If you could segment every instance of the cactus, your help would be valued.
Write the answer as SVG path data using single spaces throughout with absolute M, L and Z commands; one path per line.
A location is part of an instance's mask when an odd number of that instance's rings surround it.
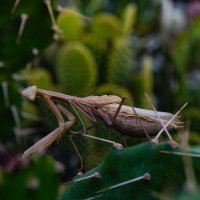
M 143 57 L 142 68 L 141 72 L 142 78 L 142 80 L 141 84 L 143 84 L 143 91 L 146 92 L 151 95 L 153 91 L 153 60 L 151 56 L 149 56 L 147 55 Z
M 86 34 L 82 40 L 82 41 L 86 47 L 87 46 L 93 54 L 95 58 L 96 64 L 97 62 L 98 72 L 98 84 L 104 83 L 106 80 L 106 72 L 105 67 L 107 60 L 107 56 L 108 54 L 107 49 L 105 43 L 107 42 L 103 42 L 97 38 L 94 34 Z
M 153 60 L 151 56 L 146 55 L 143 57 L 142 64 L 142 68 L 140 73 L 141 79 L 140 85 L 141 83 L 142 88 L 140 88 L 141 95 L 142 97 L 144 92 L 147 93 L 152 99 L 153 91 Z M 142 104 L 141 102 L 142 107 L 146 108 L 150 107 L 149 106 L 144 98 L 143 97 Z
M 100 14 L 95 16 L 92 23 L 92 30 L 96 37 L 103 40 L 111 39 L 115 37 L 120 35 L 121 34 L 120 31 L 121 24 L 118 18 L 111 14 L 107 13 L 102 13 Z
M 133 30 L 133 26 L 135 21 L 136 13 L 136 7 L 133 3 L 129 3 L 124 9 L 122 19 L 122 33 L 125 35 L 129 35 L 131 34 Z
M 33 159 L 30 161 L 22 159 L 21 155 L 11 155 L 5 164 L 2 165 L 0 170 L 2 182 L 1 183 L 0 194 L 2 199 L 8 200 L 13 199 L 19 199 L 23 200 L 28 199 L 47 199 L 52 200 L 56 198 L 58 192 L 57 188 L 58 188 L 59 181 L 58 177 L 56 173 L 56 163 L 52 159 L 47 156 L 38 157 Z M 14 189 L 10 193 L 11 187 Z M 40 170 L 44 168 L 46 170 Z M 49 187 L 51 189 L 49 192 Z
M 177 198 L 174 199 L 176 200 L 199 200 L 200 194 L 199 188 L 197 191 L 187 194 L 182 194 L 177 197 Z
M 163 193 L 163 196 L 169 196 L 172 198 L 177 196 L 184 184 L 185 180 L 184 165 L 181 156 L 174 155 L 173 152 L 185 152 L 198 153 L 193 150 L 187 150 L 179 147 L 173 148 L 167 143 L 162 143 L 155 146 L 150 141 L 142 144 L 120 150 L 112 149 L 108 154 L 102 163 L 93 169 L 80 176 L 76 176 L 73 180 L 74 180 L 67 188 L 63 194 L 61 194 L 58 200 L 73 199 L 86 199 L 94 196 L 103 195 L 98 199 L 157 199 L 156 194 Z M 141 180 L 135 183 L 131 183 L 117 188 L 116 189 L 104 190 L 106 188 L 142 176 L 147 173 L 152 177 L 147 180 Z M 200 181 L 199 176 L 200 172 L 199 168 L 200 162 L 199 158 L 193 158 L 194 168 L 196 174 L 199 182 Z M 99 178 L 91 178 L 76 182 L 77 179 L 88 177 L 96 172 L 100 173 L 101 177 Z M 173 154 L 165 154 L 160 152 L 157 150 L 167 151 Z M 167 194 L 166 191 L 174 191 L 170 194 Z
M 131 78 L 131 73 L 133 62 L 133 49 L 125 38 L 117 38 L 114 42 L 112 51 L 110 56 L 109 59 L 107 69 L 108 67 L 107 74 L 107 78 L 108 82 L 117 84 L 121 86 L 128 86 Z
M 28 69 L 24 69 L 19 72 L 19 74 L 27 80 L 28 80 L 30 85 L 35 85 L 39 88 L 43 88 L 48 90 L 49 89 L 53 90 L 54 86 L 53 85 L 51 76 L 49 72 L 45 69 L 40 67 L 37 67 L 30 70 Z
M 62 35 L 64 39 L 69 40 L 73 40 L 78 39 L 79 35 L 80 36 L 82 29 L 82 20 L 79 14 L 72 10 L 67 10 L 62 12 L 61 12 L 57 18 L 57 24 L 62 33 L 60 34 Z
M 152 99 L 153 97 L 154 82 L 153 69 L 153 58 L 149 55 L 144 55 L 142 59 L 141 58 L 140 68 L 141 69 L 136 72 L 135 71 L 135 75 L 132 79 L 132 83 L 134 91 L 134 99 L 137 105 L 138 105 L 145 108 L 150 108 L 150 106 L 145 97 L 144 98 L 144 93 L 148 94 Z
M 1 127 L 2 133 L 0 137 L 3 143 L 15 141 L 16 137 L 14 133 L 13 129 L 16 125 L 13 114 L 12 116 L 11 108 L 16 108 L 19 119 L 21 119 L 20 116 L 22 104 L 22 100 L 19 93 L 20 86 L 18 82 L 13 78 L 13 74 L 25 67 L 29 61 L 30 62 L 34 57 L 33 52 L 36 48 L 39 53 L 52 41 L 52 37 L 51 22 L 48 11 L 43 1 L 29 1 L 21 0 L 18 5 L 14 10 L 14 1 L 6 1 L 1 1 L 0 14 L 0 22 L 1 30 L 0 47 L 1 45 L 0 54 L 0 71 L 0 84 L 4 86 L 4 90 L 1 86 L 0 91 L 0 99 L 3 101 L 0 105 L 1 112 L 0 113 L 0 118 L 5 120 L 5 123 L 1 123 Z M 19 34 L 20 27 L 22 23 L 22 19 L 26 19 L 24 30 Z
M 90 94 L 93 90 L 95 86 L 97 79 L 97 67 L 94 59 L 92 54 L 89 49 L 82 44 L 83 43 L 73 42 L 75 43 L 70 43 L 65 45 L 60 51 L 57 58 L 56 68 L 58 79 L 60 83 L 62 91 L 68 94 L 75 95 L 85 95 Z
M 187 63 L 189 59 L 189 53 L 190 49 L 188 43 L 185 42 L 185 40 L 187 36 L 188 35 L 184 34 L 180 36 L 179 36 L 176 41 L 174 45 L 174 47 L 171 53 L 172 61 L 174 65 L 174 70 L 175 70 L 177 74 L 182 75 L 184 74 L 187 66 Z
M 80 1 L 68 3 L 75 5 L 94 18 L 85 17 L 69 7 L 59 14 L 56 21 L 49 14 L 46 5 L 51 2 L 54 13 L 57 0 L 34 1 L 15 0 L 20 4 L 12 9 L 14 2 L 2 0 L 0 10 L 0 24 L 1 28 L 0 47 L 0 79 L 1 83 L 0 92 L 0 120 L 2 118 L 0 140 L 0 158 L 2 154 L 2 143 L 14 145 L 20 152 L 27 133 L 34 132 L 36 127 L 40 130 L 36 133 L 47 132 L 57 126 L 57 122 L 45 103 L 37 100 L 34 105 L 24 104 L 19 92 L 21 86 L 27 86 L 27 82 L 18 81 L 15 75 L 19 71 L 29 79 L 29 75 L 31 74 L 28 84 L 34 84 L 45 89 L 54 90 L 55 86 L 52 82 L 51 74 L 62 92 L 78 96 L 112 94 L 131 99 L 130 88 L 130 81 L 135 82 L 133 89 L 142 90 L 133 94 L 136 100 L 141 103 L 142 107 L 147 106 L 142 102 L 144 90 L 152 96 L 153 92 L 152 59 L 148 56 L 144 56 L 146 52 L 146 46 L 152 53 L 151 45 L 143 44 L 143 41 L 151 42 L 155 35 L 159 35 L 158 19 L 159 8 L 158 1 L 151 3 L 136 1 L 138 11 L 136 16 L 136 7 L 132 4 L 125 4 L 129 1 L 104 1 L 96 0 L 86 3 Z M 114 149 L 103 159 L 110 147 L 109 143 L 104 145 L 98 141 L 77 138 L 81 147 L 81 155 L 84 151 L 83 159 L 86 171 L 104 159 L 102 163 L 82 176 L 77 176 L 74 180 L 88 176 L 97 171 L 103 176 L 99 179 L 87 179 L 69 184 L 68 188 L 58 199 L 83 199 L 95 196 L 101 199 L 159 199 L 159 194 L 168 196 L 173 191 L 170 197 L 181 200 L 185 198 L 192 199 L 199 199 L 198 184 L 197 193 L 186 195 L 184 166 L 188 172 L 188 168 L 182 162 L 182 158 L 172 154 L 162 154 L 155 149 L 150 142 L 120 150 Z M 200 21 L 197 17 L 192 25 L 183 33 L 176 38 L 171 35 L 169 45 L 163 47 L 162 42 L 168 37 L 159 37 L 157 44 L 161 43 L 160 47 L 155 50 L 155 59 L 167 60 L 167 65 L 174 68 L 165 68 L 167 75 L 161 71 L 157 71 L 167 83 L 171 83 L 168 91 L 173 90 L 169 96 L 177 95 L 180 101 L 174 100 L 179 105 L 189 99 L 194 109 L 188 109 L 184 116 L 191 119 L 192 136 L 190 142 L 198 144 L 199 140 L 198 130 L 199 126 L 199 89 L 197 80 L 196 86 L 187 79 L 195 77 L 191 73 L 194 69 L 198 71 L 199 61 L 199 26 Z M 11 173 L 8 170 L 21 164 L 21 154 L 8 165 L 0 166 L 0 196 L 4 199 L 55 199 L 58 187 L 58 179 L 54 172 L 54 162 L 45 156 L 35 158 L 29 163 L 23 163 L 23 167 Z M 97 121 L 97 128 L 91 134 L 121 143 L 122 141 L 119 134 L 112 130 L 108 131 L 103 123 Z M 151 176 L 151 180 L 144 180 L 100 193 L 96 192 L 109 186 L 138 177 L 148 172 Z M 143 67 L 139 75 L 133 73 L 133 63 L 139 56 L 144 58 Z M 24 110 L 40 116 L 38 121 L 24 119 Z M 195 174 L 199 185 L 200 178 L 199 165 L 199 159 L 193 158 Z M 136 47 L 133 52 L 132 40 L 129 40 L 135 19 L 137 18 L 134 39 Z M 172 152 L 186 150 L 179 148 L 173 149 L 164 143 L 155 146 Z M 28 64 L 45 67 L 45 69 L 35 68 L 30 71 L 21 70 Z M 54 37 L 57 41 L 53 43 L 52 25 L 58 31 L 55 35 L 62 32 L 63 38 Z M 113 14 L 105 13 L 106 10 L 122 13 L 121 20 Z M 159 83 L 158 104 L 163 101 L 162 93 Z M 80 130 L 80 124 L 77 119 L 73 131 Z M 66 157 L 55 151 L 54 155 L 64 160 Z M 20 28 L 24 19 L 24 30 L 20 33 Z M 67 167 L 76 163 L 67 158 L 69 161 Z M 66 152 L 69 146 L 63 138 Z M 20 137 L 13 132 L 19 129 Z M 43 126 L 45 119 L 49 126 Z M 39 106 L 42 114 L 37 114 Z M 33 142 L 39 137 L 34 135 Z M 132 144 L 133 140 L 129 139 L 128 144 Z M 176 107 L 170 102 L 169 106 Z M 49 46 L 46 53 L 43 51 Z M 87 120 L 86 127 L 90 124 Z M 0 164 L 5 160 L 0 159 Z M 51 76 L 46 70 L 50 70 Z M 103 9 L 104 13 L 99 14 Z M 66 139 L 69 134 L 65 134 Z

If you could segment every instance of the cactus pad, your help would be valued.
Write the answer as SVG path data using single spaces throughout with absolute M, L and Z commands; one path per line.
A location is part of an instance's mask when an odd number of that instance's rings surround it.
M 86 177 L 97 172 L 101 173 L 101 178 L 93 178 L 71 183 L 66 190 L 57 200 L 74 199 L 86 199 L 93 196 L 102 195 L 99 199 L 158 199 L 155 194 L 160 193 L 167 196 L 167 191 L 171 191 L 170 197 L 175 197 L 180 191 L 184 185 L 185 179 L 184 165 L 181 156 L 173 154 L 160 153 L 158 150 L 173 152 L 190 152 L 195 153 L 194 151 L 185 149 L 178 147 L 174 149 L 167 143 L 158 144 L 156 146 L 149 142 L 147 142 L 142 144 L 120 150 L 112 149 L 101 164 L 83 175 L 75 177 L 75 179 Z M 149 173 L 152 179 L 148 180 L 141 180 L 137 182 L 128 184 L 114 189 L 101 192 L 97 192 L 108 187 L 145 175 L 144 174 Z M 193 158 L 194 170 L 197 176 L 200 173 L 199 168 L 200 162 L 199 158 Z
M 63 34 L 61 35 L 65 38 L 64 39 L 72 40 L 77 39 L 81 32 L 82 28 L 82 26 L 81 17 L 77 15 L 78 14 L 72 11 L 68 10 L 67 11 L 60 13 L 57 19 L 57 24 L 58 26 L 61 30 Z
M 66 45 L 62 48 L 58 54 L 57 61 L 56 69 L 57 71 L 58 79 L 61 83 L 62 91 L 68 94 L 75 95 L 86 95 L 90 93 L 93 89 L 95 86 L 97 78 L 97 67 L 94 59 L 89 49 L 82 44 L 80 43 L 73 42 Z
M 121 24 L 119 20 L 114 15 L 107 13 L 102 13 L 96 16 L 95 17 L 92 24 L 92 28 L 94 33 L 98 38 L 103 39 L 110 39 L 120 34 L 120 30 Z
M 108 82 L 114 83 L 123 86 L 127 86 L 129 85 L 131 70 L 133 63 L 133 51 L 132 47 L 128 44 L 128 41 L 122 38 L 119 38 L 114 41 L 114 47 L 109 58 L 108 69 L 107 74 L 107 78 Z

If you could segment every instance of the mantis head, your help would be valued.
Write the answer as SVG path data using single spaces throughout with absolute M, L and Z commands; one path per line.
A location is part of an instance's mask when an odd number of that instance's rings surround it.
M 35 100 L 36 93 L 37 91 L 37 87 L 35 86 L 32 86 L 28 87 L 23 90 L 22 91 L 21 93 L 23 97 L 27 98 L 28 100 L 33 101 Z

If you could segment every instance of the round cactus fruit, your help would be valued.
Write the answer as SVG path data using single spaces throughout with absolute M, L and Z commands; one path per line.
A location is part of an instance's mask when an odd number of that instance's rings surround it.
M 121 34 L 120 33 L 121 24 L 118 18 L 111 14 L 107 13 L 103 13 L 94 17 L 94 19 L 92 23 L 92 29 L 94 33 L 98 38 L 103 39 L 110 39 Z
M 66 39 L 70 40 L 74 40 L 78 38 L 81 32 L 82 28 L 82 21 L 81 17 L 74 11 L 68 10 L 67 11 L 61 12 L 58 17 L 57 20 L 57 24 L 59 29 L 61 30 L 63 38 Z
M 58 79 L 60 81 L 61 89 L 64 92 L 68 94 L 75 95 L 86 95 L 90 94 L 95 86 L 97 79 L 97 67 L 94 58 L 89 49 L 82 44 L 78 42 L 74 42 L 66 44 L 58 53 L 56 67 Z

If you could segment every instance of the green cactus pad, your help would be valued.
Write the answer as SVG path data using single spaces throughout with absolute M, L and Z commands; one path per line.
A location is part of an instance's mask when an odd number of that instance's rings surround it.
M 130 35 L 133 29 L 133 27 L 135 19 L 136 12 L 136 8 L 135 4 L 131 3 L 127 5 L 124 10 L 122 18 L 122 23 L 123 21 L 122 26 L 123 27 L 122 30 L 123 34 L 126 35 Z
M 71 183 L 63 194 L 61 194 L 58 200 L 75 199 L 85 199 L 102 194 L 102 196 L 98 199 L 124 199 L 128 200 L 137 199 L 145 200 L 158 199 L 156 196 L 157 193 L 174 197 L 179 194 L 184 185 L 185 180 L 184 167 L 182 157 L 174 154 L 162 153 L 157 150 L 168 151 L 172 153 L 177 152 L 188 152 L 196 154 L 198 153 L 191 150 L 187 150 L 179 147 L 173 148 L 167 143 L 158 144 L 156 146 L 150 142 L 147 142 L 142 144 L 119 150 L 114 148 L 110 151 L 102 163 L 95 168 L 80 176 L 76 176 L 74 180 L 94 174 L 94 172 L 98 172 L 101 174 L 101 178 L 93 178 Z M 148 180 L 141 180 L 137 182 L 128 184 L 114 189 L 103 192 L 97 192 L 106 188 L 144 175 L 145 173 L 149 173 L 152 179 Z M 200 169 L 199 171 L 200 162 L 200 158 L 192 158 L 196 175 L 196 176 L 200 182 Z M 170 194 L 166 192 L 171 190 Z
M 174 200 L 199 200 L 200 196 L 200 191 L 198 188 L 198 190 L 187 194 L 183 194 L 181 195 L 177 198 Z
M 57 24 L 59 28 L 60 28 L 62 32 L 62 37 L 63 35 L 64 39 L 73 40 L 77 39 L 79 36 L 81 32 L 82 28 L 82 22 L 81 18 L 75 11 L 71 10 L 66 10 L 68 11 L 61 12 L 58 17 L 57 20 Z
M 128 86 L 129 84 L 131 72 L 131 70 L 133 63 L 133 50 L 128 41 L 123 38 L 117 38 L 114 42 L 114 47 L 109 58 L 108 66 L 107 77 L 108 82 L 117 84 L 123 86 Z
M 140 85 L 140 89 L 141 97 L 143 97 L 144 93 L 147 93 L 152 99 L 153 97 L 153 79 L 154 81 L 153 72 L 153 58 L 151 56 L 147 55 L 146 55 L 143 57 L 141 71 L 139 75 L 138 74 L 138 79 L 141 79 L 138 81 L 138 85 Z M 142 98 L 141 102 L 141 106 L 145 108 L 149 108 L 149 104 L 146 99 L 147 98 Z
M 97 67 L 94 58 L 89 49 L 82 44 L 77 42 L 78 43 L 74 42 L 68 44 L 67 44 L 62 48 L 58 54 L 56 67 L 58 79 L 60 82 L 62 91 L 68 94 L 81 96 L 82 95 L 89 95 L 94 88 L 97 80 Z
M 119 35 L 120 35 L 120 32 L 121 24 L 118 18 L 113 15 L 109 13 L 102 13 L 100 14 L 95 16 L 92 23 L 92 29 L 94 33 L 98 38 L 103 39 L 110 39 Z
M 0 171 L 2 174 L 2 181 L 0 191 L 1 199 L 9 200 L 14 199 L 26 200 L 29 199 L 46 199 L 53 200 L 56 198 L 58 191 L 59 179 L 55 171 L 55 166 L 56 164 L 50 157 L 46 156 L 38 157 L 31 160 L 31 162 L 26 161 L 22 161 L 22 158 L 18 155 L 18 161 L 15 165 L 16 170 L 13 172 L 9 172 L 2 169 Z M 13 163 L 16 162 L 13 157 Z
M 143 57 L 142 69 L 141 73 L 142 77 L 143 90 L 149 94 L 152 94 L 153 86 L 153 60 L 151 56 L 146 55 L 146 56 Z

